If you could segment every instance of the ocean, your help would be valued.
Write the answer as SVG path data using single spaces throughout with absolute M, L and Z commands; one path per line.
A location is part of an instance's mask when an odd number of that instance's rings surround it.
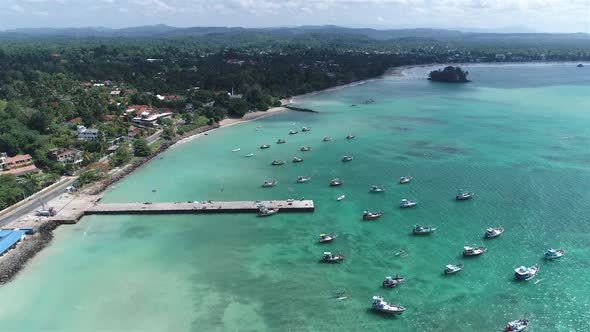
M 315 213 L 280 214 L 265 219 L 247 214 L 209 215 L 87 216 L 76 225 L 58 227 L 53 242 L 29 262 L 13 282 L 0 287 L 2 329 L 6 331 L 356 331 L 500 331 L 508 321 L 524 318 L 531 320 L 531 331 L 590 331 L 590 249 L 589 245 L 590 173 L 590 69 L 568 64 L 541 65 L 467 66 L 472 84 L 440 84 L 423 79 L 431 68 L 412 68 L 402 77 L 391 76 L 295 100 L 299 106 L 318 110 L 319 114 L 291 112 L 216 130 L 207 135 L 175 146 L 107 191 L 103 202 L 168 202 L 218 200 L 314 199 Z M 370 309 L 373 294 L 408 308 L 402 316 L 382 315 Z M 530 282 L 514 280 L 514 268 L 540 264 L 540 273 Z M 483 245 L 489 249 L 481 257 L 462 259 L 463 245 Z M 323 251 L 340 252 L 347 258 L 340 264 L 320 264 Z M 563 247 L 567 252 L 561 260 L 545 261 L 542 254 L 548 247 Z M 398 274 L 408 281 L 393 289 L 382 289 L 383 278 Z M 420 237 L 411 235 L 414 224 L 437 226 L 435 234 Z M 505 234 L 492 240 L 482 239 L 487 227 L 504 226 Z M 456 275 L 444 276 L 444 265 L 462 261 L 466 268 Z M 370 222 L 362 221 L 363 210 L 383 210 L 383 218 Z M 476 192 L 475 199 L 458 203 L 454 197 L 459 189 Z M 337 233 L 339 237 L 330 244 L 318 244 L 319 233 Z M 414 209 L 399 209 L 399 201 L 405 198 L 420 201 Z M 371 185 L 383 185 L 387 192 L 379 194 L 368 193 Z M 329 180 L 337 177 L 345 181 L 342 187 L 329 187 Z M 310 126 L 313 130 L 288 136 L 289 130 Z M 276 188 L 261 188 L 263 180 L 278 180 Z M 412 176 L 415 180 L 403 186 L 398 183 L 400 176 Z M 313 178 L 303 185 L 294 182 L 299 175 Z M 275 158 L 288 161 L 284 166 L 270 166 Z M 344 154 L 354 156 L 353 162 L 341 163 Z M 303 163 L 290 163 L 294 156 L 305 158 Z M 333 136 L 332 142 L 322 142 L 323 136 Z M 259 150 L 261 144 L 271 144 L 271 149 Z M 274 144 L 281 137 L 288 143 Z M 311 151 L 298 151 L 305 144 Z M 356 139 L 344 139 L 350 132 Z M 335 198 L 345 193 L 343 202 Z

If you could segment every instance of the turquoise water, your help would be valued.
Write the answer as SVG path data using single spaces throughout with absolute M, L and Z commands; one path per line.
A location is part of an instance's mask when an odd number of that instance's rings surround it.
M 540 66 L 468 67 L 473 83 L 465 85 L 435 84 L 422 79 L 427 69 L 412 69 L 404 79 L 391 77 L 299 100 L 302 106 L 317 109 L 321 114 L 287 113 L 226 128 L 174 147 L 108 191 L 104 202 L 283 199 L 304 197 L 316 201 L 314 214 L 280 214 L 266 219 L 245 215 L 196 215 L 87 217 L 77 225 L 59 227 L 51 245 L 34 258 L 11 284 L 0 287 L 0 298 L 5 299 L 0 315 L 4 331 L 251 331 L 282 330 L 499 331 L 511 319 L 530 318 L 532 331 L 590 331 L 589 195 L 590 173 L 590 76 L 587 70 L 567 65 Z M 457 275 L 443 276 L 443 265 L 459 261 L 463 245 L 484 243 L 489 249 L 483 256 L 464 260 L 465 269 Z M 375 293 L 406 306 L 407 312 L 398 317 L 383 316 L 370 310 L 371 298 Z M 513 271 L 518 265 L 541 264 L 540 274 L 530 282 L 514 282 Z M 319 264 L 320 255 L 327 250 L 344 254 L 347 260 L 337 265 Z M 559 261 L 546 262 L 541 258 L 547 247 L 564 247 L 567 255 Z M 409 280 L 395 289 L 382 289 L 383 277 L 397 273 Z M 427 237 L 411 236 L 411 228 L 416 223 L 438 227 L 437 233 Z M 491 240 L 481 239 L 486 227 L 501 225 L 507 229 L 501 237 Z M 364 209 L 382 210 L 385 216 L 374 222 L 360 221 Z M 453 197 L 460 188 L 476 192 L 476 199 L 457 203 Z M 316 244 L 319 233 L 335 232 L 341 236 L 331 244 Z M 304 163 L 270 167 L 272 159 L 291 160 L 295 155 L 305 158 Z M 421 201 L 416 209 L 400 210 L 397 206 L 402 197 Z M 277 179 L 280 185 L 271 189 L 259 187 L 265 179 Z M 328 181 L 338 176 L 346 183 L 340 188 L 329 188 Z M 289 129 L 310 126 L 313 131 L 288 136 Z M 371 184 L 386 186 L 385 194 L 369 194 Z M 404 174 L 415 177 L 412 183 L 402 186 L 396 182 Z M 311 182 L 295 184 L 297 175 L 310 175 Z M 347 300 L 336 301 L 336 292 L 346 289 Z M 350 164 L 339 161 L 346 153 L 355 156 Z M 299 152 L 301 145 L 311 145 L 311 152 Z M 377 101 L 371 105 L 359 105 L 369 97 Z M 288 140 L 284 145 L 273 144 L 279 137 Z M 259 151 L 258 146 L 271 143 L 271 149 Z M 333 142 L 320 142 L 325 135 L 333 136 Z M 349 132 L 358 136 L 353 141 L 344 138 Z M 348 197 L 340 203 L 335 198 L 342 193 Z M 394 256 L 403 248 L 408 256 Z

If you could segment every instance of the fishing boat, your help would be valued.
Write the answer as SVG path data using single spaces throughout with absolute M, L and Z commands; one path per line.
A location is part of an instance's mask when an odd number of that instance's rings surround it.
M 308 181 L 312 178 L 308 176 L 298 176 L 297 181 L 295 182 L 299 183 L 303 183 Z
M 386 313 L 395 314 L 401 314 L 407 309 L 402 306 L 398 304 L 391 304 L 385 301 L 384 300 L 381 296 L 373 296 L 373 299 L 372 308 L 378 311 Z
M 267 181 L 265 180 L 262 186 L 263 187 L 273 187 L 277 185 L 278 183 L 278 181 Z
M 343 183 L 343 181 L 337 178 L 330 180 L 330 186 L 334 187 L 335 186 L 341 186 Z
M 477 256 L 482 254 L 486 252 L 487 248 L 486 248 L 483 246 L 478 247 L 468 246 L 464 246 L 463 253 L 463 255 L 468 257 L 473 256 Z
M 244 157 L 249 158 L 255 155 L 252 153 L 251 153 L 249 154 Z
M 388 288 L 393 288 L 402 283 L 406 281 L 406 279 L 402 277 L 398 277 L 397 273 L 395 277 L 387 276 L 383 282 L 382 283 L 383 287 Z
M 410 208 L 415 206 L 419 203 L 416 201 L 409 200 L 405 199 L 402 199 L 400 203 L 400 207 L 403 208 Z
M 304 146 L 300 148 L 300 151 L 310 151 L 311 149 L 312 148 L 308 146 Z
M 382 212 L 378 212 L 364 211 L 363 214 L 363 220 L 374 220 L 379 218 L 382 216 Z
M 285 164 L 285 161 L 281 160 L 275 160 L 270 164 L 273 165 L 281 165 Z
M 294 157 L 292 160 L 293 163 L 298 163 L 303 162 L 303 159 L 299 157 Z
M 536 264 L 527 268 L 526 266 L 521 266 L 515 269 L 515 277 L 519 280 L 526 280 L 526 281 L 530 280 L 534 278 L 538 272 L 540 268 L 539 265 Z
M 474 193 L 469 192 L 459 191 L 459 192 L 456 196 L 456 200 L 460 201 L 467 200 L 471 199 L 474 195 Z
M 337 238 L 337 235 L 333 234 L 329 235 L 324 234 L 320 234 L 319 242 L 322 243 L 327 243 L 332 241 Z
M 415 225 L 413 229 L 413 234 L 418 235 L 428 235 L 433 233 L 436 229 L 435 227 L 429 226 L 424 227 L 419 225 Z
M 277 144 L 282 144 L 286 143 L 286 141 L 282 139 L 278 139 L 276 143 Z
M 311 127 L 304 127 L 300 130 L 303 132 L 306 132 L 311 131 Z
M 237 149 L 233 149 L 230 151 L 234 152 L 238 152 L 242 149 L 240 148 L 235 148 Z
M 266 144 L 262 145 L 261 144 L 260 149 L 267 149 L 271 147 L 270 145 Z
M 511 321 L 505 326 L 504 331 L 509 332 L 518 332 L 523 331 L 527 328 L 529 324 L 529 320 L 525 319 L 521 319 L 519 320 Z
M 323 142 L 327 142 L 332 140 L 332 137 L 328 136 L 326 136 L 323 138 Z
M 298 133 L 298 131 L 296 130 L 290 130 L 289 133 L 289 135 L 293 135 Z
M 411 182 L 413 178 L 411 177 L 401 177 L 399 182 L 401 183 L 399 184 L 405 184 Z
M 504 232 L 504 228 L 503 227 L 499 227 L 495 228 L 490 227 L 489 229 L 488 227 L 484 235 L 486 239 L 487 238 L 494 238 L 499 236 Z
M 341 195 L 337 197 L 337 201 L 341 201 L 344 200 L 346 196 L 345 195 Z
M 270 216 L 275 214 L 280 210 L 277 208 L 267 208 L 263 206 L 262 205 L 259 209 L 258 217 L 263 217 Z
M 544 255 L 545 259 L 550 260 L 558 259 L 562 257 L 563 256 L 565 252 L 564 249 L 560 248 L 560 249 L 549 248 L 545 253 Z
M 345 156 L 342 158 L 342 162 L 349 162 L 353 160 L 353 157 L 351 156 Z
M 342 254 L 337 254 L 335 255 L 330 252 L 324 252 L 323 257 L 322 255 L 321 261 L 327 263 L 335 263 L 340 262 L 344 260 L 344 256 L 340 255 Z
M 458 272 L 462 270 L 464 266 L 464 265 L 460 263 L 456 265 L 450 264 L 446 265 L 444 270 L 444 274 L 453 274 Z
M 355 135 L 351 134 L 348 134 L 346 137 L 346 139 L 351 139 L 355 138 Z
M 373 193 L 381 193 L 385 192 L 385 188 L 381 186 L 373 185 L 372 185 L 370 189 L 370 192 Z

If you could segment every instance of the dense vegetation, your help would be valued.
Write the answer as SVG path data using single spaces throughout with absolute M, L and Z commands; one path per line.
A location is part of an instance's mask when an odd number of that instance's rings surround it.
M 443 69 L 435 70 L 430 72 L 428 79 L 434 81 L 440 82 L 459 83 L 470 82 L 467 78 L 468 72 L 463 70 L 459 67 L 448 66 Z

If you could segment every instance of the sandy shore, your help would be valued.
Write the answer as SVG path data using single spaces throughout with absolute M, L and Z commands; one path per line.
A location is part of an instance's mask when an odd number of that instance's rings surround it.
M 244 122 L 252 121 L 257 119 L 266 117 L 270 116 L 290 110 L 286 108 L 281 106 L 279 107 L 275 107 L 265 111 L 250 112 L 245 115 L 241 118 L 227 118 L 221 121 L 220 124 L 221 127 L 225 127 L 233 125 Z

